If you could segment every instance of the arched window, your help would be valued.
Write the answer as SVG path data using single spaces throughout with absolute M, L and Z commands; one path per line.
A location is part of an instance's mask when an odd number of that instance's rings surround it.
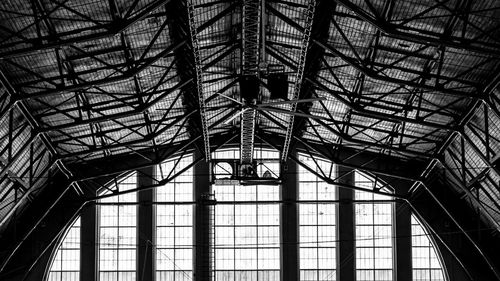
M 199 203 L 195 197 L 194 177 L 200 176 L 207 180 L 206 175 L 195 175 L 195 170 L 191 169 L 194 160 L 192 154 L 171 159 L 151 169 L 151 183 L 167 182 L 155 186 L 150 203 L 154 216 L 148 248 L 153 259 L 152 269 L 155 273 L 157 281 L 176 281 L 195 280 L 195 252 L 196 242 L 193 234 L 198 227 L 213 227 L 214 238 L 208 244 L 214 258 L 211 277 L 215 280 L 238 280 L 279 281 L 283 270 L 289 270 L 282 267 L 282 204 L 292 204 L 296 206 L 297 222 L 289 222 L 296 226 L 299 278 L 304 281 L 337 280 L 344 264 L 350 262 L 355 272 L 351 271 L 357 281 L 395 281 L 395 263 L 398 258 L 394 246 L 398 234 L 395 225 L 394 201 L 390 187 L 364 173 L 339 167 L 328 161 L 299 154 L 297 175 L 287 173 L 288 177 L 296 177 L 297 187 L 296 200 L 284 202 L 283 195 L 287 187 L 274 184 L 264 185 L 255 184 L 243 185 L 236 183 L 213 184 L 213 223 L 201 225 L 195 218 L 194 209 Z M 140 235 L 148 229 L 141 229 L 140 221 L 149 219 L 138 216 L 138 204 L 144 207 L 144 202 L 138 200 L 137 188 L 144 184 L 138 179 L 139 173 L 134 172 L 112 183 L 100 195 L 97 210 L 98 235 L 95 240 L 96 246 L 97 281 L 137 281 L 145 272 L 139 272 L 141 258 L 138 249 Z M 414 281 L 440 281 L 446 278 L 437 250 L 425 229 L 413 214 L 411 220 L 412 271 Z M 80 281 L 80 220 L 77 219 L 54 254 L 47 276 L 48 281 Z M 239 159 L 239 150 L 224 150 L 213 154 L 213 159 Z M 269 150 L 260 150 L 255 159 L 279 159 L 279 153 Z M 268 171 L 279 174 L 280 164 L 272 162 L 261 165 Z M 340 254 L 340 250 L 347 242 L 352 245 L 352 252 Z M 350 179 L 352 186 L 336 181 L 346 177 Z M 339 219 L 346 210 L 350 217 Z
M 47 281 L 79 281 L 80 259 L 80 218 L 78 218 L 67 232 L 52 260 L 52 264 L 49 271 L 48 277 Z
M 384 195 L 357 190 L 355 192 L 355 219 L 356 275 L 358 281 L 389 281 L 393 280 L 393 208 L 392 198 Z M 358 172 L 355 172 L 355 185 L 370 190 L 378 190 L 389 193 L 392 191 L 387 188 L 383 188 L 372 179 Z
M 412 257 L 413 277 L 413 281 L 442 281 L 446 279 L 442 265 L 435 247 L 427 232 L 414 214 L 411 216 L 412 238 Z
M 299 235 L 300 279 L 305 281 L 320 280 L 336 280 L 336 204 L 335 200 L 337 199 L 335 186 L 328 184 L 300 165 L 298 169 L 298 181 Z M 330 162 L 321 160 L 314 160 L 301 154 L 298 159 L 306 165 L 318 172 L 323 172 L 330 176 L 335 177 L 336 173 L 335 165 Z M 323 203 L 318 203 L 319 199 Z
M 280 273 L 279 232 L 279 185 L 250 185 L 228 184 L 214 184 L 213 189 L 215 199 L 217 203 L 215 207 L 215 242 L 213 246 L 215 250 L 215 280 L 219 281 L 240 280 L 254 280 L 258 281 L 279 280 Z M 239 150 L 226 150 L 213 154 L 214 159 L 239 159 Z M 259 151 L 259 157 L 269 159 L 279 159 L 279 153 L 271 151 Z M 267 168 L 279 173 L 275 165 L 267 163 Z
M 111 196 L 100 199 L 98 212 L 99 216 L 99 262 L 98 264 L 100 281 L 131 281 L 136 279 L 137 228 L 137 194 L 135 192 L 112 196 L 114 191 L 119 192 L 123 192 L 137 187 L 137 173 L 132 174 L 116 183 L 116 188 L 112 190 L 107 190 L 102 194 Z
M 155 244 L 156 276 L 157 281 L 164 280 L 175 281 L 192 280 L 193 276 L 193 175 L 192 169 L 187 169 L 184 173 L 164 185 L 155 188 L 156 242 Z M 187 165 L 193 161 L 192 156 L 188 156 L 175 158 L 156 166 L 155 173 L 156 180 L 162 180 L 168 178 L 172 175 L 181 171 L 187 167 Z

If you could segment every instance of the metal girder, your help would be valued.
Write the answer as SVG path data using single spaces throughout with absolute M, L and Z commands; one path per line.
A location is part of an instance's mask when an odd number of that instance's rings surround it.
M 261 36 L 261 13 L 266 12 L 261 9 L 262 4 L 262 0 L 243 0 L 242 15 L 242 46 L 243 50 L 242 61 L 242 68 L 241 70 L 243 75 L 253 75 L 258 76 L 259 66 L 259 51 Z
M 142 61 L 136 61 L 135 66 L 127 70 L 123 74 L 105 78 L 92 81 L 84 82 L 74 85 L 60 87 L 53 89 L 45 90 L 28 94 L 24 94 L 17 97 L 16 96 L 16 100 L 27 100 L 44 97 L 56 96 L 64 93 L 73 92 L 108 84 L 118 82 L 129 79 L 131 79 L 136 75 L 143 71 L 157 61 L 166 56 L 178 48 L 182 47 L 186 42 L 184 41 L 177 44 L 171 45 L 153 57 L 143 59 Z
M 379 143 L 384 139 L 380 140 L 374 140 L 374 142 L 370 142 L 365 140 L 357 139 L 352 136 L 348 135 L 340 130 L 338 131 L 333 128 L 320 119 L 312 119 L 323 128 L 332 133 L 341 140 L 364 147 L 362 150 L 366 150 L 374 147 L 386 150 L 404 154 L 418 157 L 424 159 L 432 159 L 436 156 L 433 154 L 411 150 L 406 149 L 404 145 L 402 146 L 394 146 L 394 145 Z M 278 127 L 282 128 L 285 126 L 278 121 L 273 119 L 267 114 L 263 112 L 262 114 L 268 118 L 271 122 L 275 123 Z M 331 141 L 325 141 L 318 133 L 317 137 L 321 140 L 323 144 L 330 144 L 331 146 Z M 306 141 L 301 140 L 298 136 L 294 135 L 294 138 L 304 143 Z M 415 138 L 414 143 L 420 139 L 416 137 Z M 342 149 L 340 144 L 336 146 Z M 312 123 L 314 121 L 308 121 Z
M 242 53 L 241 74 L 247 76 L 252 76 L 259 80 L 259 59 L 260 55 L 259 51 L 261 38 L 263 36 L 261 33 L 261 25 L 265 23 L 261 23 L 262 14 L 266 12 L 262 6 L 263 0 L 243 0 L 242 15 Z M 257 112 L 253 109 L 249 109 L 242 114 L 240 124 L 241 129 L 240 140 L 240 162 L 246 164 L 251 163 L 253 158 L 254 138 Z M 246 103 L 251 103 L 255 101 L 247 100 Z
M 298 100 L 300 97 L 301 89 L 303 81 L 303 77 L 306 61 L 307 54 L 309 47 L 310 39 L 312 30 L 316 4 L 316 0 L 308 0 L 307 4 L 307 8 L 305 12 L 305 25 L 302 32 L 303 36 L 302 39 L 302 43 L 298 62 L 297 63 L 297 71 L 295 74 L 295 83 L 293 87 L 292 100 Z M 282 161 L 285 161 L 287 159 L 293 132 L 294 126 L 295 117 L 293 114 L 289 116 L 285 138 L 281 155 Z M 291 109 L 292 113 L 297 111 L 297 103 L 293 103 Z
M 40 128 L 37 121 L 34 118 L 23 101 L 17 101 L 15 104 L 19 109 L 25 119 L 31 127 L 34 132 L 39 132 Z M 11 99 L 16 99 L 17 94 L 13 87 L 10 84 L 3 72 L 0 72 L 0 82 L 7 91 Z M 40 133 L 39 137 L 41 141 L 49 152 L 50 152 L 53 157 L 57 157 L 58 155 L 49 138 L 44 133 Z M 69 177 L 71 177 L 71 173 L 66 169 L 64 163 L 59 161 L 58 165 L 63 173 Z
M 442 34 L 427 30 L 414 28 L 410 30 L 409 26 L 400 25 L 389 22 L 368 12 L 353 2 L 348 0 L 334 0 L 348 9 L 359 17 L 387 35 L 395 38 L 412 42 L 427 44 L 431 44 L 435 46 L 442 46 L 482 53 L 498 57 L 500 54 L 500 45 L 483 41 L 481 42 L 472 40 L 464 37 L 448 36 L 443 39 Z
M 490 98 L 486 99 L 488 100 L 477 101 L 467 110 L 466 110 L 457 123 L 456 130 L 449 133 L 447 137 L 443 140 L 442 144 L 438 147 L 437 154 L 443 154 L 450 146 L 455 138 L 457 133 L 463 134 L 465 128 L 476 114 L 479 109 L 481 104 L 484 104 L 486 110 L 490 109 L 491 103 L 489 102 Z M 500 75 L 498 75 L 499 71 L 497 70 L 496 74 L 492 78 L 485 86 L 484 89 L 485 94 L 489 97 L 491 96 L 493 91 L 500 82 Z M 480 156 L 485 157 L 482 153 L 479 153 Z M 431 166 L 432 162 L 427 165 Z M 486 163 L 490 163 L 487 160 Z
M 488 173 L 494 173 L 500 178 L 500 172 L 498 168 L 494 163 L 499 156 L 493 157 L 491 152 L 490 154 L 491 147 L 488 139 L 491 133 L 489 129 L 487 115 L 488 107 L 484 104 L 483 109 L 486 114 L 484 132 L 477 131 L 472 125 L 470 120 L 464 124 L 464 130 L 454 136 L 455 141 L 451 141 L 447 148 L 443 152 L 446 156 L 446 153 L 460 164 L 460 169 L 454 169 L 446 159 L 440 160 L 440 163 L 455 180 L 460 188 L 465 194 L 472 204 L 477 207 L 488 220 L 495 225 L 496 229 L 500 229 L 500 224 L 495 217 L 492 216 L 490 211 L 479 198 L 476 198 L 469 188 L 470 184 L 467 180 L 467 174 L 471 176 L 476 184 L 480 184 L 484 177 Z M 472 166 L 474 172 L 468 170 L 474 163 L 486 165 L 481 173 L 477 172 L 477 168 Z M 482 144 L 486 151 L 481 150 L 478 146 L 480 141 L 484 138 L 487 140 Z M 455 153 L 454 149 L 451 145 L 452 142 L 460 146 L 458 153 Z M 483 194 L 489 195 L 490 190 L 483 190 Z M 465 132 L 465 128 L 469 129 L 471 136 Z M 496 183 L 489 187 L 495 189 Z M 471 155 L 475 159 L 470 159 L 467 155 Z M 475 136 L 475 141 L 470 137 Z M 500 203 L 492 200 L 496 204 Z
M 54 162 L 43 165 L 42 159 L 45 155 L 46 152 L 36 152 L 34 149 L 35 141 L 38 140 L 34 137 L 29 139 L 26 143 L 12 158 L 1 161 L 0 168 L 1 178 L 8 179 L 14 183 L 20 184 L 21 188 L 16 188 L 17 191 L 22 191 L 21 196 L 15 198 L 14 204 L 7 210 L 5 212 L 1 218 L 0 223 L 0 227 L 1 227 L 10 220 L 17 210 L 26 200 L 31 198 L 33 191 L 43 183 L 43 179 L 48 171 L 53 166 Z M 16 161 L 21 161 L 20 157 L 24 156 L 27 150 L 29 155 L 29 159 L 24 168 L 25 170 L 16 171 L 12 166 L 18 162 Z M 10 192 L 2 190 L 2 191 L 6 197 Z M 13 142 L 7 145 L 12 146 Z M 6 198 L 2 198 L 2 201 Z
M 198 34 L 202 32 L 224 17 L 231 13 L 232 13 L 235 8 L 239 6 L 239 3 L 236 1 L 233 3 L 228 7 L 222 11 L 218 13 L 213 17 L 196 28 L 196 33 Z
M 485 107 L 485 112 L 487 109 L 486 104 L 489 104 L 490 99 L 493 89 L 500 83 L 500 74 L 497 72 L 489 81 L 485 86 L 480 89 L 480 93 L 484 98 L 475 101 L 465 112 L 456 123 L 455 130 L 450 132 L 438 147 L 435 154 L 438 156 L 435 159 L 441 163 L 445 168 L 448 164 L 443 160 L 445 153 L 449 150 L 450 146 L 454 141 L 458 135 L 462 140 L 462 146 L 464 141 L 465 136 L 464 129 L 474 116 L 483 103 Z M 454 26 L 455 26 L 458 19 L 458 15 L 455 15 L 450 18 L 444 32 L 441 37 L 446 39 L 450 37 Z M 474 147 L 476 152 L 484 158 L 481 159 L 491 166 L 487 158 L 484 157 L 479 149 L 477 149 L 476 145 L 468 139 L 467 142 Z M 436 165 L 436 161 L 430 161 L 426 168 L 426 177 Z M 473 195 L 471 196 L 470 192 L 465 191 L 469 198 L 474 202 L 476 201 Z M 465 6 L 470 5 L 469 1 L 464 1 L 459 4 Z M 487 133 L 486 139 L 489 139 L 489 134 Z M 487 124 L 485 129 L 488 130 Z M 462 157 L 466 157 L 464 153 Z M 465 162 L 465 158 L 461 160 Z
M 4 225 L 26 201 L 30 198 L 32 193 L 42 185 L 47 178 L 48 172 L 55 164 L 66 176 L 72 176 L 62 162 L 57 162 L 55 158 L 57 154 L 53 148 L 50 141 L 42 134 L 37 131 L 38 127 L 35 121 L 25 106 L 22 102 L 17 102 L 9 108 L 8 113 L 1 120 L 3 126 L 6 126 L 6 134 L 0 137 L 6 144 L 0 153 L 2 157 L 0 168 L 0 178 L 6 177 L 20 184 L 22 193 L 20 197 L 16 198 L 14 202 L 1 218 L 0 225 Z M 15 96 L 15 92 L 4 75 L 0 71 L 0 83 L 10 99 Z M 6 196 L 10 192 L 4 192 Z
M 110 114 L 103 114 L 97 117 L 80 120 L 75 120 L 74 122 L 55 125 L 50 126 L 45 128 L 40 128 L 40 132 L 48 132 L 67 129 L 77 126 L 85 125 L 93 123 L 119 119 L 145 113 L 148 110 L 160 102 L 166 97 L 172 93 L 184 87 L 192 82 L 192 79 L 180 82 L 160 95 L 156 96 L 154 100 L 143 104 L 132 110 L 128 111 L 123 111 L 118 113 Z
M 483 258 L 488 265 L 488 266 L 492 271 L 497 278 L 500 279 L 500 272 L 498 268 L 492 259 L 486 255 L 480 244 L 475 240 L 469 232 L 469 230 L 465 229 L 462 225 L 452 213 L 445 205 L 436 195 L 435 192 L 431 190 L 430 186 L 426 185 L 424 177 L 420 179 L 422 180 L 417 182 L 418 185 L 423 187 L 425 190 L 439 206 L 451 220 L 458 228 L 463 235 L 471 242 L 474 247 L 479 253 Z
M 192 49 L 195 63 L 196 79 L 196 84 L 198 103 L 201 120 L 201 128 L 203 137 L 204 145 L 205 160 L 209 161 L 211 157 L 210 152 L 210 136 L 209 134 L 206 116 L 206 108 L 203 83 L 203 69 L 202 60 L 200 56 L 200 47 L 198 39 L 198 29 L 195 8 L 194 0 L 188 0 L 187 4 L 189 25 Z
M 95 183 L 95 179 L 101 178 L 103 181 L 110 177 L 118 177 L 125 172 L 159 164 L 164 160 L 181 153 L 189 152 L 196 149 L 196 142 L 200 141 L 200 137 L 175 145 L 162 146 L 160 154 L 151 153 L 151 158 L 147 157 L 147 159 L 136 155 L 130 155 L 120 156 L 111 161 L 114 165 L 108 165 L 108 162 L 100 159 L 95 162 L 84 165 L 75 165 L 71 168 L 78 171 L 77 177 L 72 181 L 67 181 L 67 184 L 57 190 L 59 192 L 54 200 L 43 206 L 42 213 L 37 213 L 35 217 L 32 216 L 33 220 L 29 222 L 29 226 L 24 227 L 24 232 L 18 234 L 20 239 L 16 239 L 11 247 L 6 248 L 5 257 L 0 266 L 0 272 L 2 272 L 20 248 L 25 243 L 35 230 L 46 219 L 49 214 L 64 197 L 71 186 L 75 184 L 86 182 L 90 188 L 90 183 Z M 221 136 L 215 144 L 214 150 L 228 142 L 233 140 L 237 135 L 233 134 L 227 136 Z M 159 182 L 164 184 L 180 175 L 181 171 Z M 203 159 L 197 158 L 191 166 Z M 94 201 L 98 198 L 86 198 Z M 103 186 L 98 183 L 97 187 Z M 151 188 L 154 186 L 149 186 L 145 188 Z M 74 198 L 71 202 L 75 203 Z M 74 217 L 78 214 L 76 211 Z
M 86 199 L 86 202 L 93 201 L 101 200 L 102 199 L 120 195 L 133 193 L 151 189 L 158 187 L 161 187 L 175 179 L 182 174 L 193 167 L 197 164 L 204 160 L 204 157 L 200 157 L 195 159 L 177 172 L 173 174 L 168 175 L 167 177 L 160 180 L 153 178 L 154 183 L 149 185 L 122 191 L 115 191 L 111 193 L 97 196 L 90 198 Z M 114 183 L 118 182 L 115 177 Z M 104 187 L 106 186 L 102 185 L 100 186 L 104 188 Z M 122 175 L 118 176 L 121 177 Z
M 450 151 L 450 157 L 458 157 L 461 165 L 462 165 L 462 171 L 463 175 L 460 178 L 459 172 L 454 169 L 445 161 L 440 161 L 440 163 L 445 169 L 448 173 L 457 183 L 458 188 L 464 193 L 464 195 L 474 207 L 481 211 L 481 214 L 487 218 L 490 223 L 494 225 L 496 229 L 500 229 L 500 224 L 495 217 L 491 215 L 491 210 L 485 206 L 483 202 L 473 194 L 468 182 L 466 180 L 466 175 L 468 171 L 469 166 L 466 166 L 465 151 L 465 147 L 463 143 L 465 142 L 463 135 L 461 139 L 462 144 L 461 149 L 461 155 L 456 155 Z M 489 166 L 483 171 L 487 173 L 492 171 L 492 168 L 489 163 L 485 163 Z M 468 147 L 472 147 L 474 151 L 478 148 L 472 143 L 468 143 Z M 479 181 L 480 184 L 481 178 L 472 180 Z
M 80 156 L 87 155 L 106 150 L 133 146 L 133 145 L 142 144 L 153 141 L 157 137 L 180 123 L 181 122 L 197 112 L 198 111 L 192 111 L 181 116 L 177 116 L 174 120 L 159 130 L 152 132 L 140 139 L 124 142 L 119 142 L 115 144 L 111 144 L 105 145 L 99 147 L 91 148 L 87 150 L 75 152 L 60 155 L 59 159 L 71 158 Z M 153 148 L 157 146 L 152 146 Z M 174 139 L 171 140 L 174 141 Z
M 474 195 L 467 179 L 468 175 L 472 177 L 472 182 L 478 186 L 484 178 L 481 174 L 495 173 L 499 176 L 499 171 L 494 168 L 492 155 L 489 151 L 491 148 L 488 140 L 493 136 L 489 130 L 488 112 L 492 113 L 487 101 L 482 101 L 477 101 L 466 111 L 458 122 L 457 131 L 450 134 L 443 142 L 437 153 L 441 156 L 430 162 L 427 166 L 422 174 L 422 181 L 416 182 L 412 189 L 414 193 L 422 185 L 434 198 L 435 196 L 429 188 L 419 183 L 426 180 L 433 170 L 436 170 L 438 162 L 443 167 L 459 191 L 463 193 L 468 202 L 482 214 L 487 220 L 487 224 L 493 224 L 498 230 L 500 226 L 496 218 L 492 216 L 490 206 Z M 484 255 L 480 246 L 474 241 L 470 235 L 464 232 L 467 237 L 481 253 L 496 276 L 500 276 L 499 271 L 488 257 Z M 481 108 L 484 110 L 484 131 L 482 132 L 472 129 L 472 122 L 477 122 Z M 494 75 L 490 81 L 485 87 L 485 89 L 493 90 L 498 83 L 498 75 Z M 468 170 L 473 165 L 477 163 L 482 163 L 486 165 L 486 169 L 480 173 L 475 170 Z M 472 140 L 471 136 L 467 135 L 466 128 L 469 128 L 469 133 L 475 136 L 477 140 L 482 141 L 485 151 L 481 150 L 478 146 L 479 144 Z M 489 190 L 483 190 L 483 194 L 488 198 Z M 459 151 L 455 152 L 452 143 L 459 147 Z M 489 188 L 496 188 L 495 183 Z M 456 167 L 452 166 L 452 162 L 455 162 Z M 443 158 L 448 154 L 450 158 Z M 491 92 L 484 92 L 491 95 Z M 497 114 L 496 119 L 500 118 Z M 446 208 L 440 203 L 444 209 Z
M 321 120 L 315 120 L 316 124 L 317 123 L 323 126 L 322 127 L 336 135 L 343 140 L 348 143 L 356 144 L 368 148 L 378 148 L 410 155 L 415 156 L 426 159 L 431 159 L 435 156 L 432 154 L 410 150 L 403 147 L 395 146 L 386 144 L 378 143 L 381 141 L 376 141 L 372 142 L 358 139 L 352 137 L 336 131 Z
M 137 151 L 141 154 L 117 155 L 111 156 L 105 159 L 96 159 L 88 161 L 84 163 L 71 163 L 69 167 L 78 172 L 75 173 L 75 181 L 80 182 L 87 181 L 99 178 L 116 175 L 125 172 L 159 164 L 164 160 L 183 152 L 187 152 L 197 150 L 199 146 L 203 144 L 202 136 L 199 135 L 191 139 L 184 140 L 178 143 L 159 145 L 158 148 L 159 153 L 153 153 L 151 149 L 144 149 Z M 214 144 L 213 151 L 230 142 L 232 143 L 239 134 L 234 131 L 228 134 L 218 135 L 214 139 Z M 110 166 L 109 163 L 115 163 Z
M 127 12 L 124 18 L 118 18 L 111 22 L 102 22 L 94 26 L 65 32 L 61 32 L 53 35 L 58 36 L 58 40 L 53 40 L 52 36 L 42 36 L 38 38 L 25 38 L 13 31 L 11 32 L 13 37 L 17 37 L 25 39 L 25 40 L 12 43 L 0 44 L 0 58 L 10 57 L 43 50 L 47 49 L 56 48 L 76 43 L 93 40 L 116 35 L 128 29 L 135 23 L 147 17 L 150 13 L 167 4 L 171 0 L 154 0 L 146 4 L 139 10 L 134 13 L 132 8 Z M 50 17 L 50 13 L 44 17 L 45 18 Z M 20 44 L 21 48 L 15 48 Z M 94 32 L 89 34 L 89 30 Z
M 438 79 L 450 79 L 447 77 L 440 77 L 444 55 L 444 48 L 434 50 L 434 55 L 424 58 L 425 62 L 418 71 L 412 71 L 412 73 L 419 75 L 415 82 L 424 86 L 428 79 L 435 78 L 438 85 Z M 413 104 L 416 99 L 420 98 L 420 102 L 424 91 L 415 87 L 411 89 L 410 95 L 406 99 L 402 116 L 407 117 L 410 111 L 407 106 Z M 392 129 L 394 133 L 391 136 L 389 140 L 390 144 L 394 143 L 395 138 L 399 137 L 400 146 L 403 141 L 402 135 L 406 128 L 406 121 L 401 124 L 394 124 Z M 393 3 L 391 0 L 384 8 L 384 20 L 390 21 L 392 16 L 391 12 L 393 8 Z M 443 37 L 448 37 L 456 22 L 454 16 L 448 23 Z M 376 46 L 372 54 L 371 62 L 373 66 L 378 64 L 374 64 L 377 48 L 379 44 L 380 34 L 380 30 L 377 30 L 377 37 L 375 42 Z M 431 74 L 436 66 L 438 64 L 438 72 L 435 76 Z M 438 57 L 441 57 L 439 65 L 437 62 Z M 466 82 L 460 82 L 464 84 L 469 84 Z M 419 119 L 419 114 L 415 117 Z
M 326 183 L 329 184 L 358 191 L 360 191 L 382 195 L 399 199 L 406 199 L 405 195 L 394 193 L 390 193 L 381 191 L 375 188 L 371 189 L 361 187 L 354 185 L 347 184 L 342 182 L 341 177 L 332 178 L 320 173 L 316 171 L 311 167 L 301 161 L 296 157 L 290 154 L 289 158 L 299 165 L 304 168 L 317 177 Z M 307 154 L 311 157 L 315 156 L 312 154 Z
M 393 122 L 405 122 L 432 128 L 454 132 L 457 129 L 451 125 L 443 124 L 422 120 L 418 120 L 407 117 L 387 114 L 379 112 L 367 110 L 360 106 L 356 104 L 350 102 L 346 99 L 342 97 L 339 93 L 330 89 L 318 81 L 309 78 L 305 78 L 311 83 L 320 89 L 330 94 L 339 102 L 345 105 L 353 111 L 362 116 Z
M 338 150 L 334 150 L 331 145 L 326 144 L 314 143 L 309 141 L 305 141 L 297 136 L 293 136 L 297 141 L 297 150 L 317 155 L 338 165 L 353 169 L 365 171 L 374 174 L 388 177 L 404 181 L 413 182 L 418 180 L 418 168 L 423 167 L 425 163 L 422 161 L 414 159 L 408 160 L 403 160 L 372 152 L 346 147 Z M 280 145 L 283 141 L 283 138 L 258 129 L 256 136 L 263 142 L 268 144 L 278 150 Z M 405 169 L 408 167 L 412 167 L 412 169 Z
M 240 149 L 241 153 L 240 162 L 244 164 L 251 163 L 253 158 L 253 152 L 255 132 L 255 124 L 257 113 L 255 109 L 249 109 L 244 112 L 241 116 L 241 122 L 240 142 L 241 144 Z
M 428 91 L 432 91 L 439 92 L 450 95 L 460 97 L 465 97 L 473 99 L 483 99 L 487 97 L 484 94 L 476 91 L 476 94 L 473 94 L 472 91 L 462 91 L 435 85 L 433 86 L 402 79 L 397 78 L 378 74 L 378 72 L 370 68 L 365 65 L 358 59 L 348 56 L 331 45 L 325 42 L 321 42 L 317 40 L 312 40 L 315 44 L 323 48 L 327 51 L 337 56 L 345 62 L 356 69 L 364 74 L 369 77 L 376 80 L 387 82 L 399 85 L 404 85 L 423 90 Z

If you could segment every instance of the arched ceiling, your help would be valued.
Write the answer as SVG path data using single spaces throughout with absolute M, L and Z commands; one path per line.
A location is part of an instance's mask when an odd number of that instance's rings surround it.
M 452 0 L 448 1 L 338 0 L 188 0 L 111 0 L 107 1 L 75 0 L 0 1 L 0 228 L 4 227 L 15 212 L 33 201 L 55 172 L 65 174 L 78 192 L 85 176 L 97 177 L 160 161 L 172 151 L 196 150 L 209 159 L 209 151 L 229 142 L 240 146 L 243 152 L 250 152 L 255 142 L 264 142 L 280 150 L 284 160 L 296 149 L 309 150 L 347 166 L 406 179 L 414 183 L 412 192 L 423 187 L 431 175 L 436 175 L 480 212 L 482 219 L 496 229 L 500 229 L 500 169 L 497 165 L 500 145 L 500 93 L 497 88 L 500 80 L 500 2 L 494 1 Z M 287 75 L 288 90 L 286 99 L 274 99 L 269 90 L 269 75 L 277 71 Z M 253 101 L 242 93 L 242 78 L 257 77 L 258 94 Z M 94 169 L 100 161 L 108 165 Z M 293 103 L 298 100 L 309 99 L 314 101 Z

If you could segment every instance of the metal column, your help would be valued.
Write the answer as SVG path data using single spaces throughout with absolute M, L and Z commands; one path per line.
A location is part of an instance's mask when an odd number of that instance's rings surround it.
M 281 187 L 281 198 L 283 201 L 280 206 L 281 221 L 280 226 L 281 236 L 281 280 L 294 281 L 299 280 L 299 264 L 298 229 L 299 225 L 298 218 L 298 209 L 296 204 L 298 189 L 298 183 L 297 164 L 291 160 L 287 160 L 285 164 L 287 170 L 283 171 L 283 183 Z
M 138 280 L 143 280 L 154 281 L 155 277 L 153 273 L 154 269 L 153 260 L 155 248 L 153 247 L 154 235 L 154 216 L 152 203 L 154 200 L 154 189 L 147 189 L 142 191 L 138 192 L 138 227 L 137 231 L 138 237 L 138 247 L 137 272 Z M 138 188 L 154 185 L 153 177 L 155 166 L 150 166 L 139 170 L 138 171 Z
M 394 264 L 396 280 L 401 281 L 412 281 L 412 256 L 411 233 L 411 210 L 407 203 L 403 202 L 397 202 L 396 204 L 395 229 L 395 258 L 395 264 Z
M 97 208 L 95 202 L 89 202 L 83 209 L 81 215 L 81 222 L 80 235 L 81 239 L 80 266 L 80 281 L 93 281 L 97 280 L 97 246 L 98 248 L 97 239 Z
M 337 234 L 338 240 L 342 242 L 338 244 L 338 255 L 337 253 L 338 261 L 338 280 L 347 281 L 352 281 L 356 280 L 355 263 L 355 244 L 354 240 L 355 236 L 354 206 L 352 202 L 354 198 L 354 191 L 351 189 L 338 187 L 338 199 L 341 201 L 338 205 L 338 221 Z M 354 185 L 355 182 L 354 178 L 354 174 L 351 169 L 340 166 L 338 166 L 338 170 L 339 182 L 350 185 Z
M 194 266 L 195 270 L 194 275 L 194 281 L 209 281 L 212 279 L 213 271 L 213 256 L 211 253 L 211 235 L 211 227 L 213 230 L 213 225 L 211 225 L 211 219 L 212 205 L 207 204 L 207 196 L 211 191 L 209 174 L 210 170 L 209 163 L 202 161 L 194 166 L 194 194 L 196 202 L 194 216 L 194 235 L 195 247 Z M 201 155 L 195 155 L 196 158 Z

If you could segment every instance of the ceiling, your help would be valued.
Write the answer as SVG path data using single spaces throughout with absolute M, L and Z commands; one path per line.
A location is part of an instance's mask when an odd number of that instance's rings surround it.
M 447 182 L 464 195 L 469 203 L 479 208 L 485 221 L 500 229 L 500 175 L 497 163 L 500 144 L 500 94 L 497 89 L 500 77 L 500 3 L 496 1 L 447 1 L 247 0 L 243 1 L 175 0 L 24 0 L 0 2 L 0 96 L 0 219 L 0 227 L 21 206 L 32 200 L 56 170 L 77 181 L 79 170 L 74 168 L 103 159 L 124 159 L 131 155 L 145 158 L 160 154 L 165 148 L 194 148 L 209 158 L 212 151 L 227 141 L 240 145 L 243 152 L 251 152 L 255 142 L 267 142 L 280 150 L 284 161 L 297 146 L 312 150 L 319 146 L 328 148 L 332 154 L 350 151 L 349 156 L 335 159 L 341 164 L 361 153 L 396 161 L 415 161 L 423 165 L 413 173 L 416 189 L 432 171 L 440 171 Z M 277 71 L 287 75 L 288 86 L 287 99 L 275 99 L 269 89 L 269 75 Z M 242 77 L 257 77 L 258 96 L 252 101 L 242 94 Z M 312 102 L 285 102 L 306 99 Z

